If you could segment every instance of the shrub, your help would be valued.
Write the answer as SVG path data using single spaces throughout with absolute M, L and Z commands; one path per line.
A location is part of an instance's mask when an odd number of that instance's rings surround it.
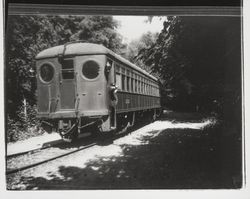
M 16 118 L 12 119 L 8 116 L 7 118 L 6 125 L 6 134 L 7 142 L 15 142 L 19 140 L 23 140 L 32 137 L 43 134 L 44 132 L 40 127 L 39 121 L 36 117 L 36 114 L 37 110 L 36 105 L 30 105 L 28 102 L 26 105 L 26 115 L 25 112 L 25 107 L 24 105 L 20 107 L 20 108 L 17 112 Z

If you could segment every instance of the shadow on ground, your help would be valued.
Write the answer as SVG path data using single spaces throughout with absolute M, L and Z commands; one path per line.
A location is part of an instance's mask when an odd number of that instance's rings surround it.
M 123 152 L 123 156 L 119 157 L 100 158 L 96 161 L 89 162 L 85 168 L 75 167 L 66 167 L 62 166 L 58 168 L 60 177 L 48 173 L 50 180 L 41 177 L 37 178 L 33 177 L 22 177 L 21 181 L 26 185 L 26 189 L 117 189 L 223 189 L 234 189 L 241 188 L 242 184 L 241 155 L 241 139 L 238 135 L 238 133 L 230 132 L 235 130 L 235 128 L 226 128 L 222 126 L 214 126 L 202 130 L 186 129 L 167 129 L 163 131 L 157 136 L 153 138 L 148 138 L 149 143 L 144 145 L 135 146 L 127 145 L 122 145 Z

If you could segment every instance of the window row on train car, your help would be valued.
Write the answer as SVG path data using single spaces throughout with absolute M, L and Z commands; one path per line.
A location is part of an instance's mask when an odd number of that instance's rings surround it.
M 134 93 L 144 94 L 146 95 L 159 96 L 159 88 L 156 82 L 152 80 L 152 79 L 141 73 L 137 71 L 131 69 L 123 65 L 116 63 L 115 62 L 116 85 L 118 86 L 118 90 L 123 91 Z

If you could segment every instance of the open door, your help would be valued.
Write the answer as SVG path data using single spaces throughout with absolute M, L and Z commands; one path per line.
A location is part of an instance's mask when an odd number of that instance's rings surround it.
M 76 82 L 75 78 L 74 67 L 74 63 L 73 59 L 63 59 L 61 62 L 61 73 L 59 76 L 59 82 L 60 100 L 60 105 L 61 109 L 75 109 Z
M 107 83 L 109 90 L 110 106 L 110 125 L 112 129 L 115 129 L 116 127 L 116 110 L 117 98 L 116 94 L 117 90 L 115 79 L 115 72 L 114 63 L 111 59 L 107 58 L 106 66 L 105 67 L 105 71 L 107 79 Z

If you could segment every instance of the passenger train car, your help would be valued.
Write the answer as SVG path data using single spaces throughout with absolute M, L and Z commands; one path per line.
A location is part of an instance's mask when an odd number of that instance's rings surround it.
M 160 100 L 159 85 L 157 79 L 135 65 L 101 45 L 91 43 L 73 42 L 47 49 L 39 53 L 36 57 L 37 81 L 38 97 L 37 101 L 38 109 L 37 117 L 42 120 L 42 127 L 48 131 L 56 130 L 66 140 L 71 140 L 76 137 L 80 133 L 84 133 L 88 127 L 93 126 L 96 132 L 113 132 L 120 128 L 133 125 L 138 118 L 146 115 L 155 118 L 160 112 Z

